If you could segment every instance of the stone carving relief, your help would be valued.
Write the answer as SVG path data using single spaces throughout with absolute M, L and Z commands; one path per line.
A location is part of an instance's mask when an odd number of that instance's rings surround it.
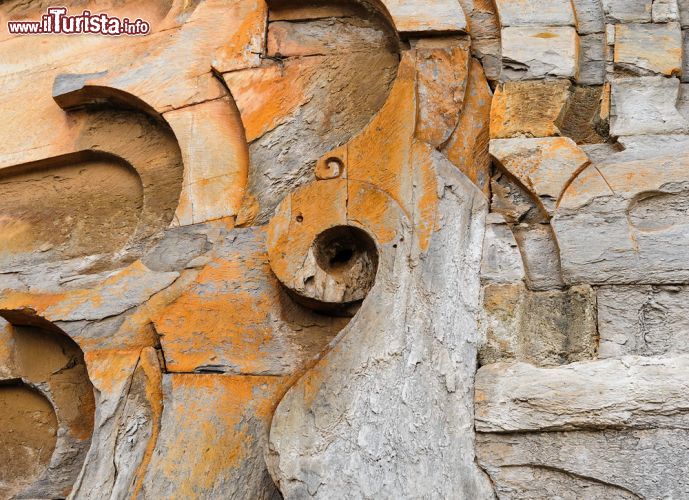
M 10 498 L 683 498 L 689 494 L 684 465 L 686 397 L 686 305 L 689 172 L 683 43 L 689 5 L 681 1 L 515 0 L 188 1 L 184 0 L 64 2 L 67 8 L 147 19 L 152 28 L 147 36 L 51 35 L 0 35 L 0 421 L 0 496 Z M 0 21 L 38 19 L 51 2 L 12 0 L 0 3 Z

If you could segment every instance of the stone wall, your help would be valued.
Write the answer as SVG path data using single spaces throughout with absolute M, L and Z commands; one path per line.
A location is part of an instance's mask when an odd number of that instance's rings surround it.
M 84 9 L 148 21 L 152 30 L 147 36 L 13 35 L 0 30 L 0 496 L 10 498 L 524 498 L 689 498 L 685 459 L 687 410 L 689 242 L 689 110 L 684 28 L 689 27 L 689 3 L 682 0 L 296 0 L 63 1 L 73 15 Z M 0 4 L 0 27 L 10 20 L 39 19 L 50 2 L 10 0 Z

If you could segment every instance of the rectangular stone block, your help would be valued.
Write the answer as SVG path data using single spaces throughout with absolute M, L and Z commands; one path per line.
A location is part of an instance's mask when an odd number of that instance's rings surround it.
M 621 24 L 616 26 L 615 38 L 614 61 L 616 67 L 642 75 L 650 73 L 656 73 L 666 75 L 679 75 L 682 67 L 682 39 L 680 27 L 677 22 L 662 24 Z
M 654 0 L 652 7 L 652 19 L 654 23 L 678 22 L 680 20 L 679 15 L 679 10 L 677 0 Z
M 572 27 L 508 27 L 502 29 L 502 80 L 520 80 L 550 77 L 573 78 L 577 76 L 578 70 L 578 60 L 579 42 L 576 30 Z
M 678 78 L 668 78 L 661 76 L 649 76 L 636 78 L 621 78 L 612 82 L 610 127 L 610 132 L 612 136 L 684 133 L 689 129 L 689 125 L 676 108 L 680 83 Z
M 531 291 L 521 284 L 491 284 L 484 288 L 484 305 L 486 317 L 486 343 L 479 349 L 479 361 L 482 365 L 504 361 L 522 361 L 541 366 L 551 366 L 594 358 L 597 345 L 595 302 L 595 294 L 590 286 L 580 286 L 565 290 Z
M 598 327 L 600 335 L 600 347 L 599 356 L 603 358 L 634 354 L 635 355 L 654 356 L 681 353 L 689 353 L 689 317 L 686 312 L 689 301 L 689 286 L 646 286 L 607 286 L 599 288 L 597 293 L 598 311 Z
M 600 0 L 572 0 L 575 12 L 577 24 L 577 30 L 580 35 L 595 33 L 600 33 L 605 31 L 605 18 Z
M 544 137 L 560 135 L 560 129 L 563 109 L 567 104 L 570 97 L 570 83 L 567 79 L 556 81 L 539 81 L 507 82 L 499 86 L 496 90 L 492 102 L 490 131 L 491 139 L 515 137 L 519 136 L 536 137 Z
M 607 22 L 615 24 L 619 23 L 640 22 L 650 22 L 652 18 L 652 0 L 602 0 L 603 8 Z
M 586 85 L 601 85 L 605 82 L 606 70 L 606 58 L 605 33 L 597 33 L 580 37 L 580 55 L 578 83 Z
M 575 26 L 575 20 L 571 2 L 568 0 L 496 0 L 496 6 L 499 13 L 501 27 L 516 26 Z

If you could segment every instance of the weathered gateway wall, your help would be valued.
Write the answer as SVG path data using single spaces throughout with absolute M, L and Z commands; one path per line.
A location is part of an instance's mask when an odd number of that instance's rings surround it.
M 85 9 L 150 22 L 147 36 L 13 35 L 6 30 L 8 20 L 39 19 L 54 2 L 7 0 L 0 6 L 0 498 L 445 498 L 470 499 L 689 498 L 689 318 L 689 82 L 688 54 L 689 2 L 682 0 L 149 0 L 62 1 L 73 15 Z

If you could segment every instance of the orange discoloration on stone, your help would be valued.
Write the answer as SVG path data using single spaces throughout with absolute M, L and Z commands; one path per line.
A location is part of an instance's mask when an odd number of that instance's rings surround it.
M 346 225 L 347 217 L 347 181 L 343 179 L 334 179 L 308 184 L 296 190 L 279 205 L 276 214 L 268 228 L 267 244 L 271 269 L 283 283 L 289 283 L 303 264 L 303 260 L 317 235 L 329 228 L 340 225 Z
M 259 68 L 227 73 L 223 77 L 236 100 L 246 132 L 246 140 L 251 142 L 260 137 L 285 121 L 302 105 L 307 101 L 308 90 L 323 58 L 318 57 L 290 60 L 281 63 L 267 63 Z
M 387 193 L 368 183 L 354 181 L 350 181 L 348 185 L 349 196 L 347 216 L 348 222 L 365 227 L 375 238 L 379 245 L 385 245 L 393 241 L 398 235 L 398 230 L 400 226 L 400 219 L 404 217 L 403 212 L 397 204 Z
M 365 129 L 348 143 L 347 178 L 369 183 L 386 192 L 396 200 L 409 213 L 412 187 L 410 180 L 410 155 L 411 143 L 415 128 L 416 107 L 415 86 L 415 65 L 413 55 L 404 52 L 398 70 L 397 78 L 385 104 Z
M 491 108 L 490 131 L 490 139 L 518 137 L 544 137 L 560 135 L 560 123 L 561 117 L 570 97 L 570 82 L 565 79 L 555 81 L 538 81 L 508 82 L 501 85 L 496 89 Z
M 470 67 L 464 106 L 457 126 L 447 143 L 443 147 L 443 151 L 451 162 L 455 164 L 463 173 L 488 196 L 489 190 L 489 180 L 490 158 L 488 151 L 490 114 L 492 94 L 481 65 L 477 60 L 472 58 Z
M 535 199 L 548 214 L 553 215 L 555 204 L 568 184 L 589 162 L 587 155 L 571 139 L 564 137 L 555 137 L 551 138 L 515 139 L 506 140 L 502 139 L 491 141 L 491 153 L 497 162 L 510 174 L 519 180 L 523 186 L 533 194 Z
M 85 352 L 84 357 L 88 370 L 89 378 L 96 389 L 102 393 L 104 398 L 111 397 L 117 399 L 123 391 L 124 386 L 129 380 L 137 364 L 141 353 L 141 349 L 134 349 L 132 350 L 105 350 Z
M 175 375 L 168 375 L 166 386 L 165 426 L 161 435 L 151 469 L 152 473 L 163 475 L 158 481 L 169 484 L 172 498 L 194 498 L 213 490 L 215 485 L 241 472 L 242 461 L 263 461 L 263 448 L 276 402 L 284 391 L 285 378 L 279 377 L 254 377 L 205 375 Z M 175 429 L 186 429 L 177 433 Z
M 614 62 L 617 64 L 635 66 L 645 70 L 662 74 L 667 76 L 680 74 L 682 66 L 682 34 L 679 23 L 661 23 L 656 24 L 615 24 Z
M 236 215 L 240 208 L 248 176 L 249 156 L 243 128 L 239 112 L 231 99 L 227 98 L 207 102 L 166 113 L 165 118 L 171 125 L 180 143 L 180 147 L 185 166 L 182 190 L 175 217 L 176 224 L 185 225 Z
M 162 311 L 155 322 L 157 330 L 162 336 L 161 342 L 166 352 L 168 368 L 173 371 L 193 371 L 198 367 L 214 364 L 214 351 L 219 350 L 232 359 L 235 369 L 241 372 L 260 373 L 269 369 L 262 360 L 267 354 L 263 350 L 273 340 L 270 315 L 278 298 L 262 281 L 257 275 L 260 271 L 267 272 L 267 262 L 258 255 L 249 255 L 239 261 L 216 259 L 201 271 L 192 286 L 167 308 Z M 205 294 L 201 291 L 205 288 L 215 289 L 214 293 Z
M 263 52 L 268 13 L 267 3 L 261 0 L 240 1 L 232 4 L 232 9 L 241 9 L 241 14 L 233 13 L 240 22 L 232 32 L 232 36 L 228 38 L 228 42 L 217 49 L 212 60 L 213 67 L 220 72 L 230 71 L 259 64 L 258 54 Z
M 413 221 L 420 250 L 424 252 L 428 250 L 431 236 L 435 229 L 437 208 L 439 199 L 437 183 L 437 173 L 431 160 L 433 151 L 429 144 L 416 142 L 413 146 L 413 153 L 414 163 L 416 167 L 414 171 L 415 184 L 414 207 Z
M 163 408 L 162 375 L 161 369 L 155 348 L 146 348 L 142 350 L 138 369 L 143 370 L 147 383 L 145 386 L 145 396 L 151 410 L 152 426 L 151 424 L 152 431 L 143 456 L 137 472 L 138 477 L 132 489 L 132 498 L 137 498 L 143 487 L 143 482 L 155 448 L 160 431 Z
M 467 44 L 455 39 L 449 39 L 440 46 L 436 47 L 417 47 L 416 52 L 417 82 L 416 86 L 417 102 L 417 111 L 415 137 L 437 148 L 444 144 L 457 127 L 460 114 L 464 103 L 469 65 L 469 48 Z

